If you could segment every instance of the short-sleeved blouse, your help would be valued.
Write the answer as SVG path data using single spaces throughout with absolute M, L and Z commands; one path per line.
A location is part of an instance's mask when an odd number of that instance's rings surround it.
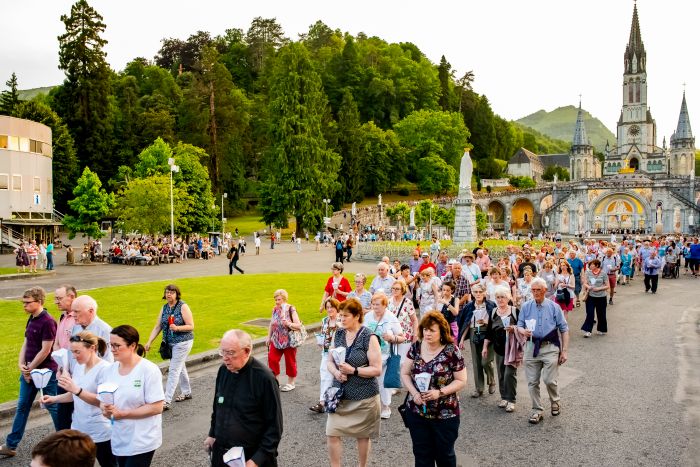
M 431 361 L 425 362 L 421 356 L 421 342 L 416 342 L 411 345 L 406 357 L 414 362 L 411 371 L 415 383 L 415 375 L 422 373 L 432 374 L 429 389 L 442 389 L 454 381 L 454 373 L 460 371 L 465 368 L 463 358 L 458 348 L 451 344 L 447 344 Z M 407 404 L 410 411 L 418 415 L 430 419 L 446 419 L 459 416 L 460 412 L 459 399 L 455 392 L 433 401 L 427 401 L 424 408 L 414 403 L 411 395 L 408 396 Z
M 349 374 L 346 381 L 343 385 L 344 390 L 343 399 L 350 400 L 361 400 L 373 397 L 379 394 L 379 387 L 376 377 L 369 378 L 365 378 L 358 375 Z M 346 354 L 345 362 L 350 365 L 357 368 L 365 367 L 369 365 L 369 360 L 367 354 L 370 340 L 373 334 L 367 327 L 361 326 L 357 333 L 350 352 Z M 340 328 L 336 331 L 334 339 L 334 347 L 343 347 L 348 348 L 345 329 Z M 333 385 L 339 385 L 337 379 Z
M 281 307 L 275 306 L 272 311 L 270 338 L 270 342 L 276 349 L 281 350 L 285 349 L 289 347 L 289 329 L 281 323 L 284 318 L 292 322 L 292 317 L 296 312 L 295 306 L 284 303 Z
M 411 323 L 411 315 L 415 315 L 415 310 L 411 299 L 404 297 L 398 305 L 395 304 L 393 299 L 390 299 L 386 309 L 396 316 L 402 329 L 404 335 L 408 341 L 412 341 L 414 337 L 414 329 Z
M 337 290 L 349 293 L 352 291 L 349 281 L 345 277 L 341 276 L 337 282 L 337 288 L 333 287 L 335 281 L 332 275 L 328 280 L 324 290 L 328 295 L 328 296 L 337 299 L 340 303 L 346 300 L 346 295 L 336 293 Z

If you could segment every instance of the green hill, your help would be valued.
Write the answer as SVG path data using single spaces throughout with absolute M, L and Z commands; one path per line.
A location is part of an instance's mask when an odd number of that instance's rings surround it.
M 550 112 L 541 110 L 518 120 L 516 122 L 536 130 L 552 138 L 558 139 L 571 142 L 573 138 L 575 125 L 577 117 L 578 108 L 574 106 L 560 107 Z M 607 140 L 611 145 L 615 145 L 616 137 L 602 122 L 584 110 L 584 120 L 588 136 L 596 151 L 603 152 Z
M 47 87 L 43 87 L 24 90 L 18 90 L 19 98 L 21 100 L 30 100 L 40 94 L 48 94 L 51 89 L 56 86 L 49 86 Z

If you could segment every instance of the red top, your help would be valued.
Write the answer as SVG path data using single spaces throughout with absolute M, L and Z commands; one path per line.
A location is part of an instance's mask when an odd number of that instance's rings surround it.
M 337 294 L 333 287 L 333 275 L 328 280 L 324 290 L 331 297 L 336 299 L 340 302 L 346 301 L 346 296 L 341 294 Z M 337 289 L 348 293 L 352 291 L 349 281 L 344 277 L 342 275 Z
M 426 263 L 423 263 L 419 268 L 419 272 L 421 272 L 429 267 L 433 268 L 434 272 L 437 269 L 434 263 L 430 262 Z

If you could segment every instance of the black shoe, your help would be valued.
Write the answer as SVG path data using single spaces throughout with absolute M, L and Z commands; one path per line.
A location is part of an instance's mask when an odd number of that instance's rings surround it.
M 611 298 L 608 303 L 609 305 L 613 305 L 613 299 Z

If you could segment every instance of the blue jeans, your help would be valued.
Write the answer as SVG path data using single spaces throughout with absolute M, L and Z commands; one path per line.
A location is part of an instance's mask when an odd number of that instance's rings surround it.
M 46 269 L 48 270 L 52 270 L 54 269 L 53 260 L 53 253 L 51 252 L 47 252 L 47 264 Z
M 6 446 L 12 449 L 16 449 L 23 437 L 31 407 L 39 391 L 32 382 L 26 382 L 20 374 L 20 389 L 16 412 L 13 423 L 12 432 L 6 437 Z M 45 395 L 57 395 L 57 382 L 55 372 L 53 372 L 49 382 L 43 391 Z M 57 404 L 51 404 L 46 406 L 52 418 L 55 428 L 59 427 L 57 414 L 58 408 Z

